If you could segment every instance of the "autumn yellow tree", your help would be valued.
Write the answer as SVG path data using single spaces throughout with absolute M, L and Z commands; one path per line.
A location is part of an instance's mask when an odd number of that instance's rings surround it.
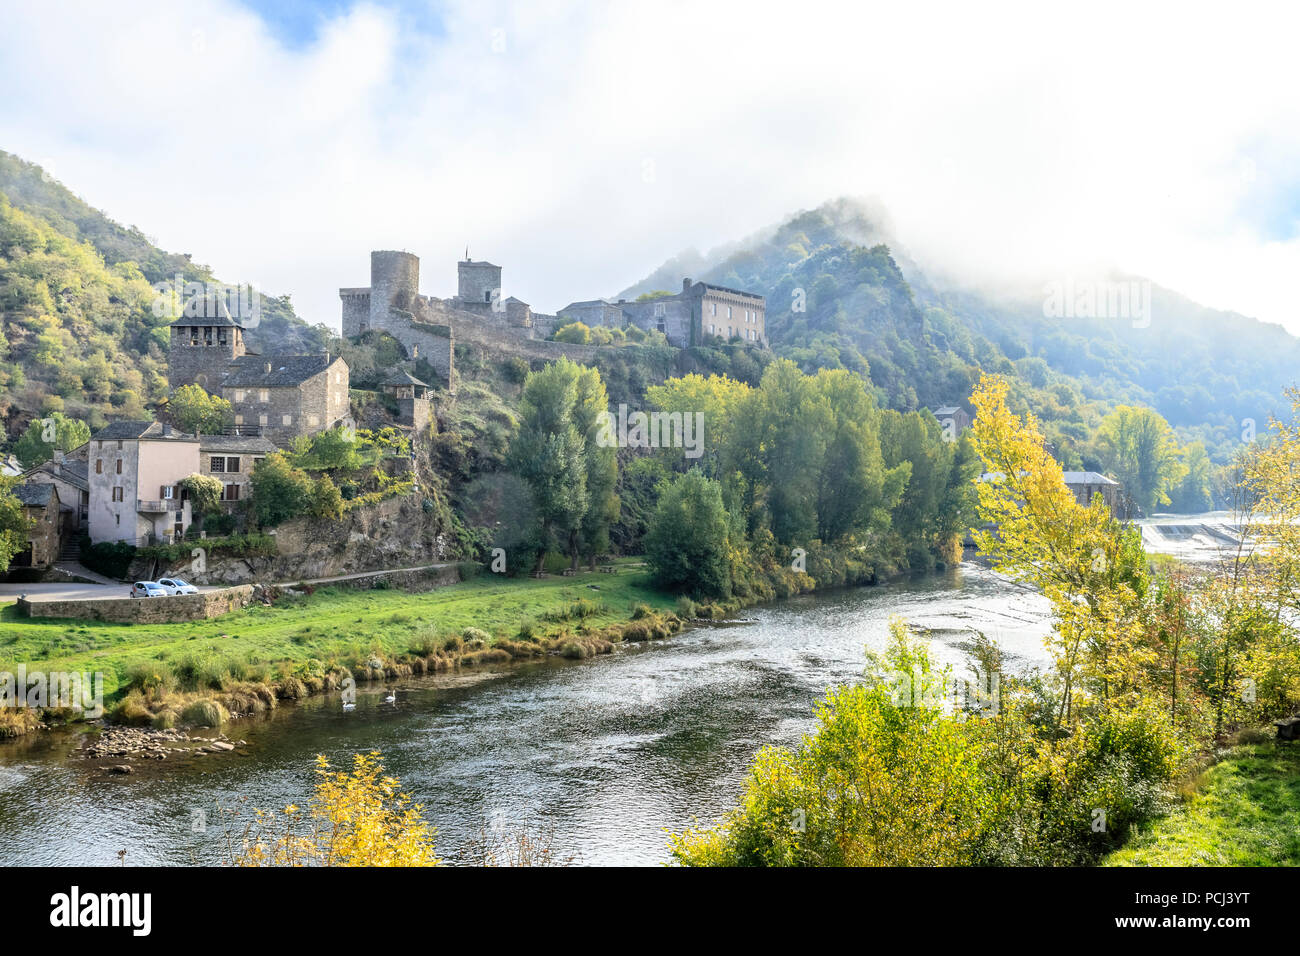
M 306 815 L 294 804 L 273 812 L 257 810 L 242 832 L 237 846 L 232 843 L 228 848 L 232 862 L 239 866 L 431 866 L 439 864 L 433 844 L 435 832 L 422 818 L 422 807 L 400 790 L 399 780 L 385 774 L 379 752 L 354 755 L 352 771 L 334 770 L 324 756 L 317 756 L 317 786 Z
M 1044 439 L 1032 412 L 1022 422 L 1007 406 L 1008 383 L 998 377 L 984 375 L 971 398 L 977 414 L 971 438 L 987 472 L 977 483 L 979 516 L 984 526 L 974 533 L 976 544 L 998 570 L 1041 591 L 1053 604 L 1057 629 L 1051 640 L 1061 695 L 1056 720 L 1068 725 L 1078 718 L 1078 706 L 1090 694 L 1107 703 L 1133 699 L 1144 667 L 1153 654 L 1143 641 L 1139 612 L 1146 585 L 1144 558 L 1137 533 L 1119 524 L 1099 495 L 1086 507 L 1079 504 L 1066 486 L 1061 468 L 1046 449 Z

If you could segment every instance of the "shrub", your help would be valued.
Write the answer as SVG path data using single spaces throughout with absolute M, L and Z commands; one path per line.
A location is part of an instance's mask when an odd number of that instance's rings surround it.
M 230 718 L 226 710 L 220 703 L 210 699 L 195 700 L 187 706 L 182 713 L 182 719 L 188 724 L 198 727 L 218 727 Z

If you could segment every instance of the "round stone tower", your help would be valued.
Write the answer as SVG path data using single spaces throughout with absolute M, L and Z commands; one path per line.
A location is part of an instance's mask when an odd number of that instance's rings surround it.
M 391 306 L 409 312 L 418 293 L 419 279 L 419 259 L 415 254 L 399 251 L 373 251 L 371 255 L 370 326 L 373 330 L 387 328 L 388 311 Z

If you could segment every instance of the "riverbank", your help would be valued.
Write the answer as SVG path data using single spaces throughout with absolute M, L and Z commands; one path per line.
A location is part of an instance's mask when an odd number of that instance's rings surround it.
M 144 626 L 21 617 L 12 605 L 0 610 L 5 635 L 0 644 L 0 671 L 13 673 L 24 663 L 29 671 L 102 674 L 105 703 L 114 722 L 161 727 L 213 725 L 226 717 L 260 713 L 282 701 L 340 688 L 346 678 L 371 681 L 556 654 L 573 658 L 608 652 L 616 642 L 662 638 L 681 629 L 677 599 L 654 588 L 637 561 L 623 560 L 615 574 L 584 572 L 572 577 L 508 578 L 485 574 L 442 588 L 421 592 L 379 587 L 361 591 L 337 587 L 283 591 L 271 605 L 257 604 L 214 620 Z M 8 707 L 0 737 L 39 729 L 29 709 Z M 76 716 L 68 712 L 46 711 L 55 722 Z
M 1124 847 L 1110 854 L 1101 863 L 1107 866 L 1300 866 L 1300 744 L 1270 740 L 1234 747 L 1184 788 L 1182 799 L 1170 813 L 1141 828 Z

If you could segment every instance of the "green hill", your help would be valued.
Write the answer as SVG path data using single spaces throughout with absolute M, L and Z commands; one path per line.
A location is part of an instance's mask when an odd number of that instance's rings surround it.
M 120 225 L 94 209 L 35 165 L 0 151 L 0 415 L 9 438 L 17 438 L 31 418 L 56 411 L 85 420 L 93 429 L 111 419 L 147 417 L 147 407 L 166 397 L 166 327 L 173 317 L 155 314 L 156 283 L 171 282 L 178 273 L 187 282 L 218 282 L 208 267 L 193 262 L 189 256 L 159 250 L 137 229 Z M 325 331 L 307 326 L 295 314 L 288 297 L 262 296 L 259 324 L 248 335 L 250 349 L 260 352 L 309 350 L 323 347 Z

